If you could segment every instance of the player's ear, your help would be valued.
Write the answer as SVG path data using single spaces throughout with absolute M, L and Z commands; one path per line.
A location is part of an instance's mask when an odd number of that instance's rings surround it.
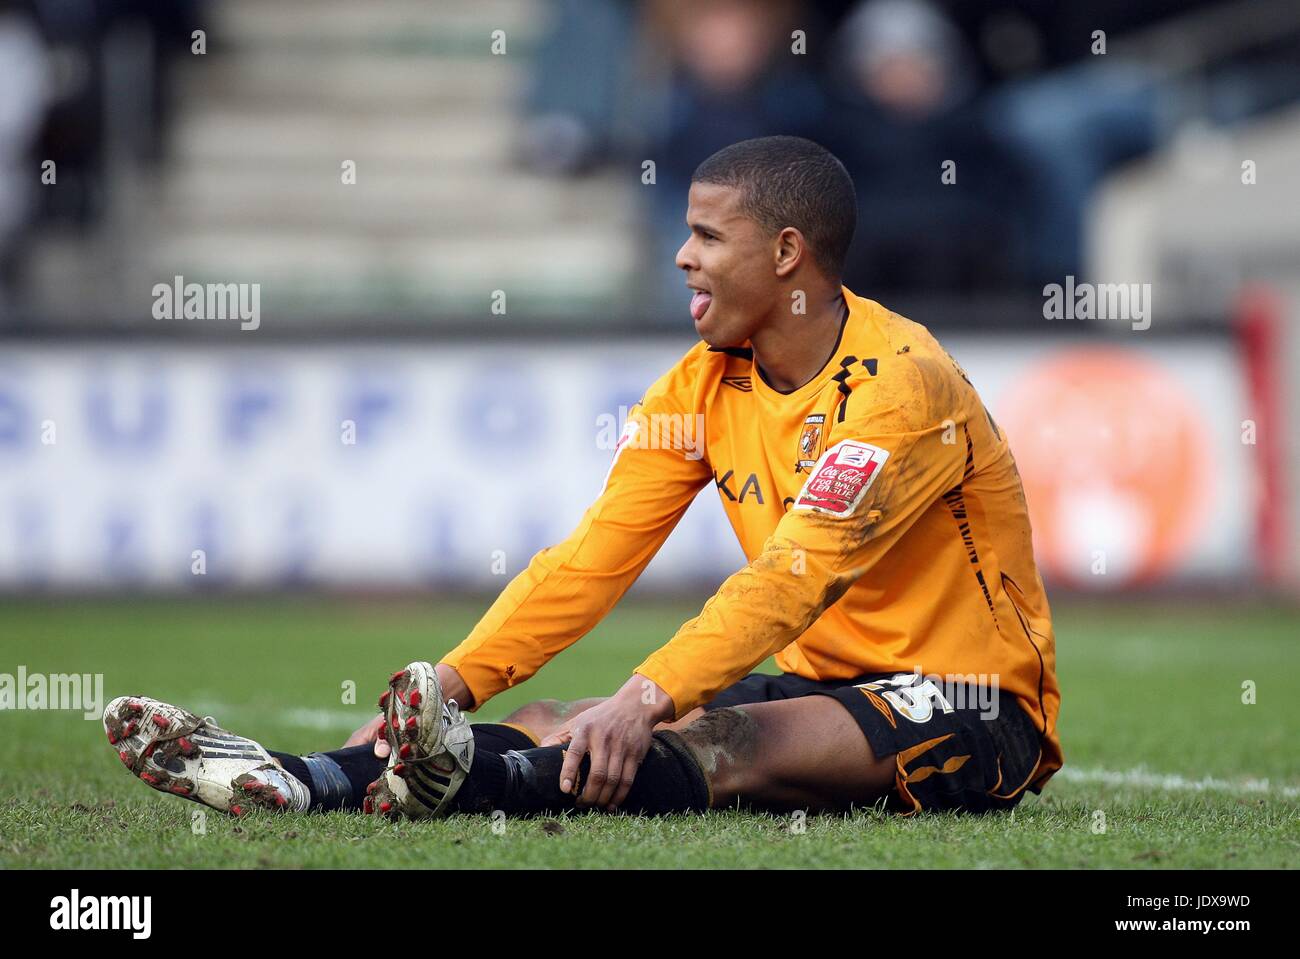
M 807 252 L 804 238 L 798 229 L 791 227 L 786 227 L 781 230 L 775 239 L 774 248 L 774 264 L 777 276 L 783 278 L 792 274 L 802 261 Z

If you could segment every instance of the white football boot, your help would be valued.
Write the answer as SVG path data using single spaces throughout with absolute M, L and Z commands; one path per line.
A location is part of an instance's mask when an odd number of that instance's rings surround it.
M 391 750 L 386 772 L 367 789 L 362 810 L 391 817 L 428 818 L 446 814 L 457 791 L 468 775 L 472 762 L 474 743 L 471 727 L 454 700 L 443 703 L 443 692 L 433 665 L 427 662 L 415 662 L 391 676 L 388 690 L 380 696 L 379 705 L 385 716 L 384 733 Z
M 302 782 L 283 769 L 259 743 L 224 730 L 210 717 L 202 718 L 181 708 L 142 696 L 132 696 L 113 699 L 104 712 L 104 726 L 110 744 L 117 750 L 119 759 L 135 776 L 157 790 L 177 795 L 237 816 L 255 807 L 289 811 L 306 811 L 311 794 Z

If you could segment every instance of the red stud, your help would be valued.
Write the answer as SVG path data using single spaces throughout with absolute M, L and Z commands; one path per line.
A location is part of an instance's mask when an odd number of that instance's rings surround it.
M 372 795 L 378 785 L 378 781 L 370 783 L 367 787 L 365 791 L 367 796 Z
M 185 737 L 181 737 L 177 741 L 183 755 L 190 756 L 194 753 L 194 747 L 191 741 Z
M 407 730 L 412 730 L 416 729 L 417 723 L 416 717 L 412 716 L 407 719 L 405 726 Z
M 391 685 L 397 682 L 401 678 L 405 675 L 406 671 L 404 670 L 399 670 L 394 672 L 390 678 L 389 683 Z
M 184 796 L 189 794 L 190 791 L 188 787 L 181 785 L 172 785 L 169 789 L 169 791 L 175 794 Z
M 409 759 L 412 751 L 412 745 L 409 743 L 402 743 L 399 749 L 399 758 L 404 759 Z
M 372 814 L 374 810 L 372 801 L 368 796 L 363 802 L 363 812 L 367 814 Z
M 391 694 L 391 690 L 385 690 L 379 697 L 378 705 L 380 709 L 385 709 Z
M 142 752 L 142 756 L 146 758 L 152 755 L 157 745 L 157 742 L 150 742 Z
M 287 803 L 287 801 L 283 795 L 276 793 L 275 798 L 275 805 L 278 807 L 284 807 Z
M 231 813 L 236 816 L 242 816 L 244 812 L 243 808 L 238 805 L 233 805 L 229 808 Z
M 404 776 L 406 772 L 406 766 L 402 763 L 397 763 L 393 768 L 393 773 L 399 776 Z
M 110 729 L 107 732 L 108 742 L 111 744 L 117 744 L 118 739 L 114 731 Z
M 159 714 L 154 714 L 152 718 L 153 723 L 161 729 L 167 729 L 170 725 L 170 720 Z
M 389 812 L 391 810 L 392 806 L 391 802 L 384 801 L 379 804 L 379 808 L 380 812 L 385 813 Z
M 132 762 L 126 750 L 121 750 L 123 751 L 119 751 L 119 757 L 123 764 L 128 766 L 128 767 L 132 765 Z
M 123 728 L 123 738 L 133 735 L 137 727 L 136 721 L 132 720 Z
M 157 784 L 158 780 L 153 776 L 146 772 L 140 774 L 139 778 L 144 781 L 152 785 Z
M 416 689 L 410 692 L 407 700 L 408 704 L 411 708 L 418 708 L 422 699 L 421 693 Z
M 391 720 L 391 727 L 395 730 L 399 728 L 399 721 L 398 716 L 394 715 Z
M 139 715 L 143 710 L 143 706 L 141 702 L 134 700 L 132 700 L 127 703 L 128 714 Z

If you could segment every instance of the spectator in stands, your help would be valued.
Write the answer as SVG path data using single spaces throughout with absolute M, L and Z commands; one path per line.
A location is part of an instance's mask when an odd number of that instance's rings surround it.
M 555 174 L 576 173 L 608 157 L 617 149 L 620 98 L 632 75 L 628 65 L 633 56 L 637 6 L 628 0 L 554 0 L 550 5 L 552 20 L 538 47 L 519 147 L 520 161 L 536 171 Z
M 1024 277 L 1032 286 L 1063 282 L 1065 275 L 1081 273 L 1084 215 L 1093 193 L 1106 174 L 1120 164 L 1149 152 L 1157 143 L 1158 115 L 1158 89 L 1147 71 L 1139 64 L 1085 63 L 1015 84 L 996 92 L 987 104 L 989 129 L 1006 146 L 1026 187 L 1024 209 Z
M 647 158 L 656 161 L 657 185 L 641 190 L 648 201 L 659 278 L 650 283 L 660 303 L 671 306 L 680 295 L 680 278 L 671 263 L 683 236 L 683 199 L 694 164 L 725 143 L 770 133 L 802 134 L 825 144 L 849 164 L 859 191 L 859 229 L 845 278 L 868 289 L 937 292 L 1028 291 L 1082 272 L 1083 219 L 1094 190 L 1118 165 L 1148 153 L 1191 108 L 1213 123 L 1232 122 L 1300 96 L 1300 71 L 1294 71 L 1294 43 L 1264 50 L 1256 39 L 1247 55 L 1185 19 L 1175 34 L 1206 60 L 1191 80 L 1163 75 L 1142 57 L 1096 53 L 1096 30 L 1111 45 L 1191 14 L 1230 12 L 1223 0 L 1102 0 L 1082 5 L 1043 0 L 827 0 L 815 5 L 789 0 L 555 0 L 555 30 L 542 51 L 530 153 L 534 167 L 571 171 L 616 155 L 632 174 Z M 792 30 L 802 29 L 811 47 L 803 58 L 790 49 Z
M 849 166 L 858 189 L 860 229 L 846 269 L 846 281 L 871 289 L 963 290 L 1007 284 L 1012 278 L 1006 253 L 1012 231 L 1006 212 L 1016 193 L 999 175 L 1007 162 L 978 121 L 978 80 L 962 37 L 938 8 L 925 0 L 868 0 L 857 7 L 840 28 L 831 49 L 830 75 L 835 107 L 823 139 Z
M 1151 153 L 1190 119 L 1215 125 L 1236 122 L 1297 99 L 1300 89 L 1294 15 L 1258 30 L 1264 10 L 1220 0 L 1096 0 L 1088 4 L 1062 4 L 1031 0 L 952 0 L 951 10 L 978 43 L 984 67 L 997 83 L 985 105 L 987 127 L 1011 158 L 1007 170 L 1023 182 L 1024 282 L 1035 288 L 1082 272 L 1083 219 L 1095 190 L 1116 167 Z M 1234 38 L 1234 23 L 1256 25 L 1241 42 Z

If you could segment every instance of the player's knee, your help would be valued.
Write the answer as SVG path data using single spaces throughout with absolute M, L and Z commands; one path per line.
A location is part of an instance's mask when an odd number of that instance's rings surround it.
M 759 736 L 759 723 L 747 709 L 733 707 L 723 707 L 708 711 L 681 730 L 681 734 L 697 757 L 716 797 L 742 794 L 752 790 L 755 778 L 764 775 L 756 761 Z
M 507 716 L 502 722 L 524 727 L 534 734 L 539 740 L 549 735 L 561 725 L 566 711 L 564 702 L 556 699 L 545 699 L 526 704 Z
M 709 750 L 716 758 L 725 753 L 734 758 L 752 758 L 757 746 L 759 728 L 757 720 L 748 710 L 737 707 L 723 707 L 706 711 L 681 731 L 682 736 L 698 750 Z

